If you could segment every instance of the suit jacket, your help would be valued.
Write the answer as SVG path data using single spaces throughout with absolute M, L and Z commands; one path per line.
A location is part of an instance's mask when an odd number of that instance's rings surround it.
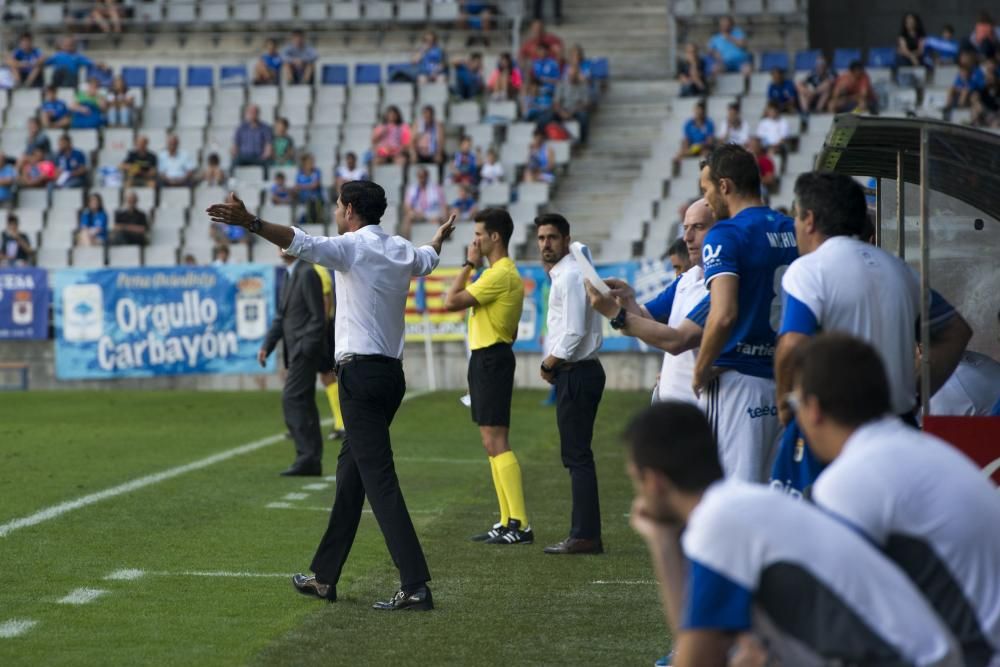
M 285 280 L 275 318 L 265 338 L 264 348 L 270 355 L 280 339 L 283 345 L 284 362 L 286 367 L 301 354 L 314 361 L 321 367 L 326 365 L 330 354 L 327 339 L 327 320 L 325 315 L 321 279 L 309 263 L 299 260 L 291 274 Z

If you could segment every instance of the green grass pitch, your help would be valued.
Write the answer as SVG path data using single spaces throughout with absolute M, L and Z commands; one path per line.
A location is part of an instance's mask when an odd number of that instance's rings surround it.
M 398 580 L 373 516 L 364 517 L 334 605 L 296 595 L 286 575 L 306 569 L 327 521 L 335 482 L 316 478 L 287 479 L 276 475 L 293 459 L 292 443 L 283 441 L 95 503 L 0 537 L 0 665 L 519 665 L 648 665 L 669 647 L 645 546 L 626 524 L 631 497 L 619 436 L 626 419 L 648 401 L 646 393 L 606 392 L 595 438 L 607 554 L 600 556 L 544 556 L 541 547 L 566 537 L 570 508 L 568 476 L 560 464 L 554 409 L 540 406 L 544 393 L 518 390 L 514 401 L 512 443 L 523 467 L 528 508 L 537 539 L 533 546 L 492 547 L 466 541 L 494 520 L 496 505 L 488 466 L 475 429 L 454 391 L 414 397 L 403 405 L 392 428 L 397 470 L 432 572 L 435 612 L 390 614 L 370 610 L 372 601 L 394 593 Z M 284 429 L 277 393 L 151 392 L 39 392 L 4 396 L 0 422 L 0 526 L 50 507 L 281 433 Z M 1 636 L 14 619 L 36 623 L 18 636 Z M 327 445 L 325 474 L 334 475 L 337 446 Z M 105 579 L 119 570 L 142 570 L 137 579 Z M 59 602 L 80 588 L 79 599 L 98 596 L 83 604 Z M 204 572 L 246 573 L 260 576 L 197 577 Z

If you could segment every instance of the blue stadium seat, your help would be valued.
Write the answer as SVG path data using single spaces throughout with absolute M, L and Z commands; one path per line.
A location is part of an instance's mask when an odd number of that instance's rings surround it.
M 600 81 L 607 80 L 610 75 L 610 68 L 608 58 L 595 58 L 591 60 L 591 75 L 593 79 Z
M 212 66 L 192 66 L 187 67 L 187 86 L 192 87 L 212 87 L 214 83 L 214 74 Z
M 888 47 L 874 47 L 869 49 L 868 55 L 867 66 L 873 68 L 886 68 L 895 66 L 896 51 L 895 47 L 890 46 Z
M 788 53 L 781 51 L 770 51 L 761 53 L 760 60 L 760 71 L 769 71 L 776 68 L 785 71 L 789 70 L 789 62 Z
M 396 81 L 396 74 L 403 74 L 407 79 L 415 81 L 418 75 L 418 70 L 417 66 L 411 63 L 390 63 L 387 67 L 388 82 Z
M 795 58 L 795 70 L 799 72 L 806 71 L 810 71 L 814 69 L 817 61 L 821 54 L 821 50 L 805 50 L 797 52 Z
M 144 88 L 148 85 L 148 70 L 144 67 L 137 67 L 127 66 L 122 68 L 122 76 L 127 87 Z
M 852 62 L 862 60 L 862 54 L 861 49 L 845 48 L 838 48 L 834 52 L 832 65 L 835 71 L 847 70 Z
M 241 64 L 239 65 L 224 65 L 220 67 L 220 86 L 244 86 L 248 81 L 248 71 L 246 65 Z
M 355 68 L 355 72 L 354 81 L 355 85 L 362 84 L 380 84 L 382 77 L 381 67 L 379 64 L 367 63 L 358 63 Z
M 348 69 L 346 65 L 334 64 L 327 64 L 322 67 L 321 82 L 324 85 L 333 85 L 346 86 L 348 83 Z
M 180 67 L 157 66 L 154 70 L 154 76 L 153 87 L 169 87 L 176 88 L 180 86 Z

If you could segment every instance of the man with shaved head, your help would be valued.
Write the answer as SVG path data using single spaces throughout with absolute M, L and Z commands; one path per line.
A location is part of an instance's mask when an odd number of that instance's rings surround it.
M 594 290 L 590 290 L 592 305 L 603 314 L 612 319 L 612 327 L 665 351 L 660 377 L 654 396 L 656 401 L 675 400 L 698 403 L 691 386 L 693 370 L 704 321 L 693 321 L 687 317 L 707 294 L 702 265 L 702 242 L 716 220 L 706 200 L 701 198 L 686 208 L 683 221 L 683 237 L 691 263 L 691 268 L 684 272 L 659 295 L 644 305 L 637 304 L 634 291 L 627 283 L 613 279 L 606 281 L 612 288 L 611 296 L 603 297 Z

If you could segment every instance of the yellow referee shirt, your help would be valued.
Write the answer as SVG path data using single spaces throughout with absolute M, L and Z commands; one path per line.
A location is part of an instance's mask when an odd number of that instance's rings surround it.
M 467 292 L 475 298 L 479 305 L 473 308 L 469 324 L 469 338 L 470 348 L 474 350 L 488 347 L 498 343 L 514 343 L 523 307 L 524 289 L 522 281 L 514 263 L 509 257 L 505 257 L 483 272 L 477 280 L 466 287 Z
M 327 268 L 317 264 L 312 264 L 321 281 L 322 289 L 326 308 L 328 312 L 326 312 L 327 319 L 332 319 L 334 314 L 333 311 L 333 285 L 331 276 Z

